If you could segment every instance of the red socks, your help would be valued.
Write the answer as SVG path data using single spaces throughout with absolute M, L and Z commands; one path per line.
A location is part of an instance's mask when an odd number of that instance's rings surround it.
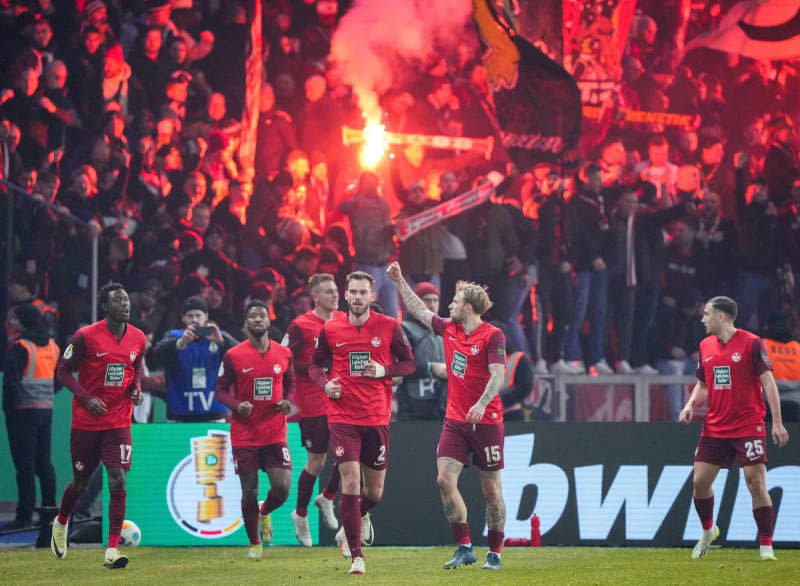
M 701 522 L 703 530 L 710 530 L 713 526 L 714 497 L 712 493 L 711 497 L 704 499 L 694 497 L 694 505 Z
M 471 542 L 468 523 L 450 523 L 451 533 L 455 542 L 459 545 L 464 545 L 466 546 L 471 545 Z
M 340 500 L 339 506 L 342 525 L 345 531 L 345 535 L 350 549 L 352 558 L 359 557 L 363 557 L 361 546 L 361 518 L 359 502 L 360 496 L 354 495 L 342 494 Z
M 297 515 L 303 517 L 307 516 L 307 509 L 311 499 L 317 478 L 308 473 L 304 468 L 298 480 L 298 489 L 296 509 L 295 508 Z
M 490 529 L 488 531 L 488 539 L 489 551 L 499 554 L 501 553 L 501 551 L 504 539 L 504 532 Z
M 63 525 L 66 525 L 81 495 L 73 490 L 72 483 L 69 483 L 65 489 L 62 497 L 57 518 L 59 523 Z
M 262 504 L 259 511 L 263 515 L 267 515 L 269 514 L 280 506 L 285 502 L 285 499 L 281 499 L 275 496 L 275 491 L 270 489 L 265 500 Z
M 123 522 L 125 517 L 127 492 L 124 490 L 110 492 L 108 512 L 109 516 L 109 531 L 108 548 L 116 548 L 118 545 Z
M 339 489 L 340 480 L 340 476 L 338 468 L 334 463 L 331 474 L 324 489 L 322 493 L 324 497 L 329 500 L 333 500 L 335 496 Z
M 753 510 L 753 514 L 758 530 L 759 544 L 762 546 L 772 546 L 773 522 L 773 506 L 763 506 Z
M 370 500 L 363 492 L 361 496 L 360 509 L 360 515 L 363 516 L 370 511 L 373 507 L 377 505 L 377 501 Z
M 242 514 L 247 535 L 251 545 L 256 545 L 260 544 L 260 540 L 258 528 L 258 522 L 259 508 L 257 500 L 253 499 L 247 499 L 244 495 L 241 500 L 241 504 Z

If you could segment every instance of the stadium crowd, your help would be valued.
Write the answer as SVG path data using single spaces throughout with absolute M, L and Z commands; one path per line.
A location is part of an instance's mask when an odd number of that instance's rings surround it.
M 795 64 L 729 58 L 701 49 L 677 64 L 658 3 L 643 2 L 631 31 L 617 107 L 691 115 L 689 127 L 586 120 L 579 167 L 565 168 L 545 163 L 518 170 L 500 147 L 490 157 L 418 146 L 396 147 L 373 172 L 359 169 L 357 146 L 342 145 L 341 126 L 362 127 L 361 113 L 337 66 L 327 59 L 332 34 L 348 3 L 328 0 L 264 3 L 264 66 L 254 170 L 238 160 L 245 93 L 245 65 L 250 17 L 242 3 L 182 0 L 49 2 L 6 0 L 0 3 L 0 175 L 33 196 L 14 198 L 14 214 L 13 277 L 7 284 L 7 309 L 37 300 L 59 346 L 89 318 L 91 237 L 100 231 L 99 284 L 117 280 L 132 292 L 132 322 L 156 341 L 182 325 L 183 302 L 198 295 L 206 301 L 210 320 L 235 339 L 242 340 L 242 308 L 255 298 L 270 305 L 272 339 L 281 340 L 291 320 L 312 307 L 307 279 L 317 271 L 335 275 L 341 293 L 347 272 L 364 269 L 375 277 L 381 311 L 396 316 L 399 296 L 385 273 L 390 261 L 399 258 L 409 281 L 442 298 L 443 316 L 458 278 L 488 284 L 496 304 L 489 317 L 505 327 L 510 352 L 524 352 L 537 373 L 693 373 L 702 332 L 700 320 L 704 299 L 728 294 L 740 303 L 739 325 L 786 342 L 797 338 L 797 306 L 800 299 L 800 161 L 795 126 L 800 110 L 800 76 Z M 453 54 L 443 54 L 420 78 L 381 97 L 387 131 L 485 138 L 494 132 L 485 111 L 492 101 L 476 42 L 466 39 Z M 399 243 L 392 223 L 464 192 L 492 169 L 507 175 L 492 200 Z M 159 369 L 157 354 L 151 353 L 147 366 Z M 0 220 L 6 225 L 5 189 Z

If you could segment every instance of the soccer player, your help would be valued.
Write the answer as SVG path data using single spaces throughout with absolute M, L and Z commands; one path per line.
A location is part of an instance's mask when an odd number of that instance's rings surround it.
M 693 485 L 694 504 L 704 530 L 692 553 L 692 558 L 700 558 L 706 555 L 710 545 L 720 534 L 713 518 L 714 498 L 712 485 L 721 467 L 730 468 L 736 460 L 743 467 L 745 481 L 751 494 L 754 518 L 758 529 L 761 560 L 775 560 L 772 545 L 773 521 L 773 506 L 765 482 L 766 446 L 765 406 L 762 396 L 762 386 L 772 414 L 772 439 L 780 448 L 788 442 L 789 436 L 783 425 L 778 391 L 772 372 L 772 367 L 761 339 L 748 331 L 734 327 L 737 311 L 736 301 L 720 295 L 709 300 L 704 307 L 702 321 L 709 335 L 700 344 L 700 358 L 696 375 L 698 380 L 689 399 L 678 417 L 681 422 L 690 423 L 693 407 L 702 404 L 708 397 L 709 407 L 695 454 Z
M 125 568 L 129 559 L 117 550 L 126 507 L 126 472 L 130 469 L 132 452 L 131 427 L 133 405 L 141 404 L 143 397 L 141 391 L 142 363 L 146 339 L 142 331 L 128 324 L 130 313 L 130 298 L 120 283 L 110 283 L 99 289 L 98 300 L 106 318 L 76 331 L 56 370 L 57 379 L 74 394 L 72 409 L 71 450 L 73 480 L 64 491 L 57 516 L 52 525 L 51 551 L 60 560 L 67 555 L 68 526 L 70 516 L 100 462 L 104 463 L 107 471 L 110 497 L 108 508 L 109 527 L 108 544 L 104 559 L 104 567 L 112 569 Z M 76 370 L 78 374 L 77 380 L 72 375 Z
M 250 541 L 249 558 L 257 559 L 262 557 L 262 543 L 270 543 L 273 533 L 270 513 L 284 503 L 288 497 L 291 483 L 291 458 L 286 439 L 287 428 L 286 417 L 290 410 L 290 404 L 284 397 L 292 392 L 294 385 L 291 353 L 289 349 L 270 340 L 267 334 L 270 325 L 269 306 L 260 300 L 251 300 L 245 308 L 245 329 L 248 339 L 232 348 L 224 355 L 218 376 L 215 391 L 218 400 L 232 410 L 231 437 L 235 469 L 239 477 L 242 490 L 241 508 L 246 531 Z M 270 488 L 266 500 L 258 506 L 258 469 L 263 469 L 269 478 Z
M 325 322 L 320 332 L 309 370 L 310 377 L 327 394 L 327 411 L 330 439 L 341 477 L 340 511 L 344 533 L 352 559 L 350 574 L 364 574 L 365 566 L 361 545 L 372 545 L 374 534 L 369 511 L 381 500 L 388 457 L 389 439 L 388 427 L 391 413 L 392 377 L 402 377 L 414 371 L 414 358 L 397 320 L 370 310 L 370 304 L 375 298 L 374 279 L 368 272 L 356 271 L 347 275 L 345 296 L 349 307 L 347 315 Z M 361 497 L 361 474 L 364 478 L 364 492 Z M 330 363 L 330 379 L 324 369 Z
M 293 402 L 299 407 L 299 422 L 302 443 L 308 452 L 307 462 L 298 480 L 297 506 L 291 515 L 295 528 L 296 537 L 302 546 L 311 547 L 312 543 L 307 517 L 307 510 L 316 481 L 325 464 L 329 440 L 325 394 L 309 377 L 308 370 L 320 330 L 326 321 L 346 315 L 338 309 L 338 290 L 333 276 L 326 273 L 319 273 L 311 276 L 308 281 L 314 308 L 294 319 L 288 326 L 284 342 L 292 351 L 296 383 L 296 392 Z M 333 508 L 333 499 L 339 487 L 339 468 L 335 466 L 323 492 L 315 498 L 314 503 L 319 510 L 324 523 L 329 530 L 336 531 L 339 527 Z
M 481 316 L 493 306 L 485 288 L 477 284 L 459 281 L 450 307 L 450 319 L 442 319 L 429 310 L 404 279 L 399 263 L 393 262 L 387 272 L 397 287 L 408 311 L 416 319 L 443 337 L 448 379 L 448 393 L 445 419 L 437 450 L 437 478 L 446 517 L 458 547 L 452 559 L 443 565 L 447 569 L 477 561 L 470 538 L 466 506 L 458 489 L 458 479 L 471 454 L 473 463 L 479 468 L 481 486 L 486 502 L 489 549 L 483 569 L 500 570 L 506 511 L 501 489 L 501 470 L 503 466 L 504 433 L 502 404 L 498 394 L 504 383 L 505 369 L 505 338 L 501 330 L 483 321 Z

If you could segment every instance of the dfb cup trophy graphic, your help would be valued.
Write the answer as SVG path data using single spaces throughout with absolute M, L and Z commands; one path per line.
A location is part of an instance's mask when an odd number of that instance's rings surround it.
M 197 502 L 197 522 L 208 524 L 212 519 L 216 519 L 224 516 L 224 498 L 218 494 L 217 483 L 225 480 L 228 440 L 228 435 L 212 433 L 207 438 L 192 438 L 192 445 L 194 454 L 196 482 L 204 487 L 204 499 Z

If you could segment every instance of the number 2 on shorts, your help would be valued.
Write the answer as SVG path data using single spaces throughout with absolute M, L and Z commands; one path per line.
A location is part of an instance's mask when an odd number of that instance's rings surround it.
M 120 450 L 120 454 L 121 464 L 126 464 L 130 463 L 131 458 L 132 446 L 124 444 L 119 445 Z

